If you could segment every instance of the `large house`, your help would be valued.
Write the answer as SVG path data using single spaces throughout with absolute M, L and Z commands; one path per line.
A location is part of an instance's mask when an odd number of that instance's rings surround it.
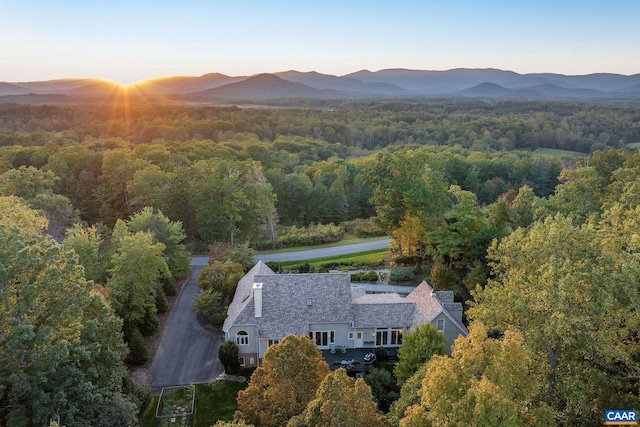
M 226 339 L 234 341 L 238 346 L 242 366 L 256 366 L 268 348 L 290 334 L 308 336 L 323 350 L 341 346 L 347 349 L 384 347 L 394 348 L 401 347 L 403 334 L 421 324 L 431 322 L 445 335 L 447 349 L 460 334 L 466 336 L 468 332 L 462 321 L 462 304 L 453 302 L 453 292 L 436 292 L 424 281 L 405 298 L 396 293 L 366 294 L 363 288 L 351 285 L 349 274 L 334 273 L 326 274 L 276 274 L 266 265 L 260 261 L 240 280 L 223 326 Z

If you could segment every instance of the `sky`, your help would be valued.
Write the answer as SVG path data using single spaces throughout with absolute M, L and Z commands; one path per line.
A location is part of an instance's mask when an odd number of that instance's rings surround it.
M 640 73 L 640 0 L 507 0 L 397 0 L 393 1 L 275 0 L 0 0 L 0 81 L 11 82 L 37 81 L 64 78 L 106 78 L 125 84 L 148 78 L 173 75 L 196 76 L 212 72 L 236 76 L 292 70 L 344 75 L 364 69 L 374 71 L 390 68 L 441 70 L 456 68 L 497 68 L 521 73 L 544 72 L 583 74 L 606 72 L 630 75 Z

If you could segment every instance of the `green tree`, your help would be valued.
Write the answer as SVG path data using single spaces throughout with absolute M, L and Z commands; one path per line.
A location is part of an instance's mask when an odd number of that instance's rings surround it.
M 45 425 L 56 412 L 68 427 L 103 425 L 100 420 L 108 414 L 111 407 L 122 413 L 118 423 L 134 423 L 138 407 L 122 391 L 123 380 L 127 375 L 122 360 L 127 351 L 122 339 L 122 322 L 112 312 L 102 295 L 94 290 L 93 284 L 85 279 L 76 255 L 42 233 L 46 226 L 46 220 L 15 198 L 0 198 L 0 321 L 0 424 Z
M 180 222 L 172 221 L 159 210 L 155 210 L 150 207 L 145 207 L 139 212 L 131 216 L 126 222 L 127 228 L 132 232 L 150 232 L 154 238 L 154 243 L 161 243 L 165 245 L 164 254 L 172 277 L 177 278 L 186 277 L 190 275 L 190 259 L 183 242 L 187 237 Z
M 393 370 L 400 386 L 406 381 L 424 364 L 431 359 L 432 355 L 442 355 L 446 353 L 445 341 L 445 337 L 443 333 L 437 331 L 434 325 L 430 323 L 423 323 L 413 330 L 404 334 L 403 339 L 403 345 L 398 352 L 398 362 Z
M 77 224 L 67 230 L 66 237 L 63 243 L 65 247 L 72 250 L 78 255 L 80 263 L 84 268 L 85 277 L 89 280 L 93 280 L 95 283 L 106 284 L 106 274 L 104 254 L 100 250 L 102 239 L 98 233 L 96 227 L 83 227 Z
M 65 196 L 48 192 L 44 192 L 38 194 L 28 201 L 30 207 L 42 211 L 45 217 L 48 221 L 48 225 L 46 232 L 58 241 L 62 241 L 65 235 L 65 230 L 75 224 L 80 223 L 79 212 L 72 205 L 70 200 Z
M 20 197 L 26 200 L 32 199 L 37 195 L 41 193 L 51 193 L 58 178 L 50 171 L 44 171 L 32 166 L 22 166 L 17 169 L 11 169 L 0 176 L 0 194 L 6 196 L 12 195 Z
M 370 388 L 363 379 L 353 379 L 348 377 L 344 369 L 338 369 L 325 377 L 317 391 L 316 396 L 307 406 L 303 413 L 289 420 L 287 427 L 336 426 L 354 427 L 363 426 L 382 427 L 388 425 L 384 416 L 378 411 L 372 396 Z
M 284 426 L 290 418 L 301 413 L 313 398 L 323 379 L 327 376 L 329 369 L 318 348 L 308 337 L 290 335 L 284 338 L 279 344 L 272 346 L 265 352 L 262 365 L 254 371 L 247 389 L 238 392 L 238 405 L 239 417 L 250 423 L 267 427 L 274 426 Z
M 404 218 L 415 217 L 421 218 L 427 230 L 431 229 L 430 222 L 442 213 L 447 203 L 446 188 L 443 176 L 429 165 L 429 159 L 428 152 L 423 149 L 400 151 L 391 154 L 383 153 L 378 154 L 374 167 L 368 171 L 367 178 L 368 182 L 375 186 L 374 195 L 372 200 L 376 207 L 377 216 L 387 231 L 391 232 L 400 227 L 401 222 Z
M 565 169 L 561 172 L 560 177 L 561 184 L 556 187 L 555 194 L 549 197 L 548 202 L 549 209 L 553 212 L 560 213 L 566 216 L 571 215 L 577 223 L 584 223 L 590 215 L 600 215 L 602 208 L 602 204 L 604 200 L 604 187 L 605 181 L 598 173 L 594 167 L 587 167 L 573 170 Z
M 477 204 L 477 199 L 474 193 L 462 190 L 459 186 L 450 186 L 449 193 L 453 203 L 451 208 L 445 213 L 442 221 L 438 227 L 426 234 L 430 247 L 429 251 L 436 262 L 443 264 L 455 271 L 462 271 L 462 276 L 473 261 L 472 256 L 475 252 L 483 253 L 486 246 L 478 251 L 473 245 L 478 242 L 477 235 L 483 228 L 485 220 L 484 213 Z
M 140 325 L 146 317 L 156 313 L 156 297 L 160 289 L 160 277 L 164 275 L 170 278 L 170 273 L 163 255 L 165 245 L 161 243 L 154 243 L 153 235 L 147 232 L 138 232 L 131 234 L 126 228 L 124 222 L 118 221 L 114 234 L 116 249 L 112 257 L 113 266 L 109 272 L 110 276 L 107 282 L 107 286 L 113 306 L 117 314 L 127 323 Z
M 381 368 L 371 367 L 371 368 L 364 378 L 365 382 L 371 389 L 372 396 L 378 407 L 378 409 L 384 413 L 388 412 L 390 407 L 394 401 L 398 399 L 399 393 L 399 388 L 396 383 L 396 380 L 389 370 Z

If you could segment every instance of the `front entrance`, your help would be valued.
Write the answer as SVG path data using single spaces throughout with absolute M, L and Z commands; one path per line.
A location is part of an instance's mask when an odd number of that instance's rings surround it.
M 355 347 L 358 348 L 362 348 L 363 346 L 363 333 L 361 332 L 357 332 L 356 335 L 356 343 Z

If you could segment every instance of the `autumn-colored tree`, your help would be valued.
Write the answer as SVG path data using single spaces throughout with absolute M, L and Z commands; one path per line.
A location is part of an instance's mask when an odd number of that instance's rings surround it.
M 637 360 L 636 339 L 638 308 L 630 302 L 638 298 L 638 261 L 633 236 L 640 230 L 636 207 L 631 209 L 632 215 L 619 222 L 615 215 L 605 224 L 596 221 L 579 227 L 571 219 L 559 215 L 534 224 L 528 229 L 518 229 L 512 234 L 490 248 L 489 255 L 493 262 L 493 277 L 484 290 L 477 290 L 475 306 L 467 314 L 493 329 L 517 331 L 524 335 L 528 349 L 539 359 L 546 362 L 547 397 L 559 420 L 568 424 L 586 424 L 600 422 L 602 411 L 611 405 L 634 406 L 638 401 L 630 391 L 640 370 Z M 605 216 L 613 213 L 613 207 Z
M 323 359 L 320 350 L 308 337 L 291 335 L 284 338 L 279 344 L 272 346 L 265 352 L 262 366 L 258 367 L 252 376 L 248 388 L 238 393 L 238 417 L 250 423 L 267 427 L 278 427 L 286 425 L 289 419 L 303 411 L 314 397 L 319 386 L 329 371 L 329 367 Z
M 372 427 L 384 427 L 388 425 L 386 418 L 378 411 L 377 406 L 373 399 L 370 388 L 363 379 L 354 379 L 349 377 L 344 369 L 338 369 L 325 377 L 318 390 L 315 397 L 301 414 L 292 418 L 286 426 L 291 427 L 335 426 L 354 427 L 365 426 Z
M 507 331 L 501 339 L 488 339 L 486 330 L 482 324 L 475 324 L 470 327 L 470 336 L 457 338 L 452 350 L 452 356 L 435 356 L 428 362 L 420 391 L 421 399 L 420 403 L 407 408 L 406 415 L 400 422 L 400 426 L 429 425 L 507 426 L 536 425 L 546 426 L 554 424 L 553 412 L 545 402 L 545 380 L 542 367 L 528 351 L 521 334 Z
M 399 398 L 392 404 L 388 413 L 387 414 L 387 419 L 392 426 L 399 426 L 401 420 L 405 417 L 407 410 L 415 405 L 419 405 L 421 401 L 422 389 L 422 382 L 426 374 L 428 364 L 424 363 L 410 378 L 405 381 L 401 389 Z

